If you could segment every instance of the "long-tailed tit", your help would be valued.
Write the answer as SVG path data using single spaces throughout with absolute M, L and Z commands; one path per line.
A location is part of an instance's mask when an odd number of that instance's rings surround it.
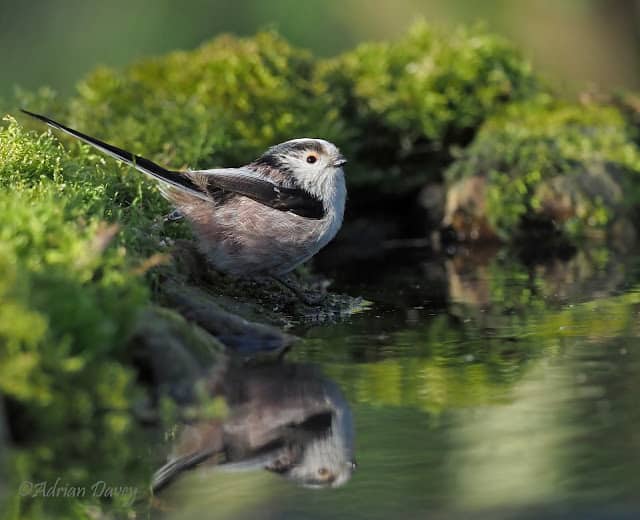
M 199 239 L 199 247 L 217 270 L 238 276 L 254 278 L 268 276 L 279 279 L 313 256 L 333 238 L 341 227 L 345 208 L 346 190 L 343 167 L 346 161 L 336 146 L 326 140 L 307 138 L 290 140 L 272 147 L 256 160 L 242 167 L 201 170 L 174 171 L 166 169 L 149 160 L 67 127 L 47 117 L 23 110 L 27 114 L 86 143 L 150 176 L 159 181 L 161 192 L 192 225 Z

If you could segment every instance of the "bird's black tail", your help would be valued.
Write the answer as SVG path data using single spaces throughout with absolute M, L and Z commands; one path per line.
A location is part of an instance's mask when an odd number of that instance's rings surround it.
M 183 472 L 194 468 L 207 459 L 215 456 L 216 450 L 202 450 L 178 458 L 166 464 L 154 473 L 151 485 L 153 492 L 157 493 L 165 487 Z
M 76 138 L 92 146 L 106 154 L 129 165 L 142 172 L 153 177 L 158 180 L 173 186 L 179 189 L 189 191 L 198 196 L 202 197 L 205 195 L 199 187 L 187 176 L 179 172 L 168 170 L 155 163 L 150 160 L 132 153 L 70 128 L 45 116 L 21 109 L 22 112 L 45 123 L 50 126 Z

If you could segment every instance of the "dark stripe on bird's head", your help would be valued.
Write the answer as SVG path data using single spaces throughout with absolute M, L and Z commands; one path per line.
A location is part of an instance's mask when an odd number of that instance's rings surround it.
M 285 163 L 281 154 L 273 154 L 268 151 L 267 152 L 254 161 L 252 164 L 261 167 L 267 167 L 272 168 L 280 172 L 284 170 L 289 171 L 289 167 Z
M 277 154 L 287 154 L 293 152 L 299 152 L 314 151 L 321 154 L 324 150 L 322 143 L 314 139 L 296 139 L 281 143 L 270 148 L 266 153 Z
M 319 153 L 325 152 L 323 145 L 318 140 L 310 139 L 297 139 L 278 144 L 270 148 L 260 157 L 254 163 L 278 168 L 286 166 L 282 158 L 298 152 L 302 153 L 312 151 Z

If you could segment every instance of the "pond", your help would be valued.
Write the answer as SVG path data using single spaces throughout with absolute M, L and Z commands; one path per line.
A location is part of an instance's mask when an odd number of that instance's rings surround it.
M 335 417 L 328 427 L 343 443 L 317 453 L 334 479 L 322 488 L 303 486 L 284 471 L 211 466 L 184 473 L 157 495 L 156 512 L 163 518 L 454 518 L 637 518 L 640 513 L 640 322 L 640 265 L 632 254 L 618 255 L 603 249 L 580 251 L 568 260 L 552 260 L 529 267 L 513 259 L 508 251 L 466 251 L 454 258 L 435 258 L 420 249 L 407 248 L 390 251 L 378 261 L 359 266 L 366 279 L 340 265 L 328 266 L 339 290 L 362 295 L 375 303 L 371 310 L 341 323 L 299 329 L 305 340 L 286 356 L 289 375 L 273 374 L 277 382 L 259 406 L 267 414 L 280 403 L 290 413 L 292 395 L 329 400 Z M 335 416 L 351 411 L 355 429 L 353 435 Z M 306 387 L 290 371 L 315 370 Z M 317 471 L 322 464 L 311 460 L 309 470 Z M 332 394 L 334 383 L 346 401 Z M 351 458 L 358 464 L 350 470 Z
M 155 470 L 169 449 L 178 457 L 199 443 L 208 447 L 207 457 L 188 461 L 182 471 L 167 471 L 149 510 L 147 500 L 133 505 L 145 517 L 173 519 L 406 518 L 636 518 L 640 516 L 640 257 L 599 248 L 577 252 L 571 258 L 524 265 L 507 250 L 463 250 L 453 257 L 437 255 L 409 244 L 385 252 L 377 258 L 343 264 L 326 255 L 320 265 L 335 281 L 334 290 L 361 295 L 373 302 L 372 309 L 335 324 L 310 324 L 292 331 L 303 338 L 277 365 L 228 366 L 212 388 L 226 399 L 226 420 L 194 422 L 169 434 L 152 429 L 126 449 L 138 452 L 139 465 Z M 108 446 L 85 467 L 87 480 L 135 481 L 143 471 L 113 464 L 107 476 L 92 469 L 98 457 L 117 459 L 120 447 Z M 65 445 L 77 443 L 70 433 Z

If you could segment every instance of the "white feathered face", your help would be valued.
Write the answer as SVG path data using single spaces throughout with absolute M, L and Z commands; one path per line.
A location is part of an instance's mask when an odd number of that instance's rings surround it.
M 291 170 L 296 176 L 300 175 L 309 176 L 319 176 L 328 173 L 332 173 L 337 170 L 341 170 L 346 160 L 337 147 L 331 143 L 327 141 L 319 139 L 298 139 L 281 144 L 286 151 L 282 155 L 283 161 Z
M 329 176 L 343 175 L 343 166 L 346 162 L 345 158 L 334 144 L 321 139 L 302 138 L 289 141 L 279 144 L 271 148 L 261 157 L 259 161 L 291 174 L 295 179 L 303 184 L 311 184 L 315 178 L 319 181 Z
M 343 165 L 346 163 L 346 159 L 335 145 L 327 141 L 319 139 L 298 139 L 281 144 L 285 152 L 281 155 L 283 165 L 295 179 L 300 186 L 319 197 L 324 201 L 329 201 L 336 198 L 341 200 L 345 198 L 344 177 Z
M 319 198 L 326 206 L 335 207 L 337 213 L 342 214 L 346 197 L 346 189 L 343 166 L 347 161 L 334 144 L 321 139 L 302 138 L 284 142 L 271 148 L 253 163 L 257 167 L 265 168 L 278 173 L 281 178 L 290 178 L 293 184 L 304 189 Z

